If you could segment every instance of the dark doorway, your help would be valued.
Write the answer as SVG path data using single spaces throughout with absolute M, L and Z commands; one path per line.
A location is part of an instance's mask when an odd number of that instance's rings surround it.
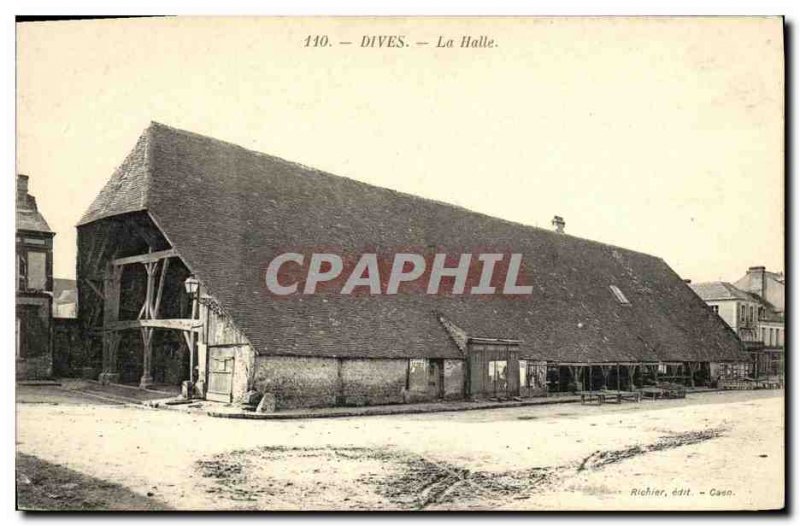
M 429 368 L 428 369 L 428 386 L 429 392 L 433 394 L 435 397 L 440 399 L 444 397 L 444 359 L 431 359 Z

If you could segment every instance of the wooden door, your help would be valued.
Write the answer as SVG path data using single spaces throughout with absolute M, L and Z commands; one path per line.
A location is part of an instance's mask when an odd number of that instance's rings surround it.
M 206 399 L 215 401 L 232 402 L 233 378 L 235 363 L 234 351 L 232 349 L 218 348 L 209 348 L 208 373 L 208 385 Z
M 431 359 L 428 370 L 428 391 L 433 394 L 436 398 L 443 398 L 444 394 L 443 386 L 444 368 L 443 360 L 439 359 Z

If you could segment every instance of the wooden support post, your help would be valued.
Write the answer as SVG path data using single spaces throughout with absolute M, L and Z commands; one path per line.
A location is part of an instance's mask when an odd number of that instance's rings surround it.
M 205 398 L 207 377 L 207 327 L 209 307 L 203 302 L 199 302 L 198 309 L 198 320 L 197 325 L 202 325 L 197 338 L 197 361 L 198 371 L 195 389 L 196 393 L 202 398 Z M 201 288 L 199 295 L 203 293 Z
M 143 372 L 140 381 L 139 388 L 145 388 L 151 386 L 153 383 L 152 370 L 152 340 L 153 328 L 149 327 L 142 327 L 141 331 L 143 342 Z
M 187 398 L 193 398 L 197 395 L 196 386 L 197 377 L 195 373 L 196 330 L 191 330 L 183 333 L 187 345 L 189 356 L 189 364 L 188 379 L 183 382 L 182 393 Z M 199 300 L 199 292 L 198 290 L 192 298 L 191 312 L 190 317 L 193 323 L 198 314 Z
M 699 362 L 689 362 L 688 365 L 689 369 L 690 381 L 690 385 L 691 387 L 695 387 L 695 374 L 699 368 L 700 365 Z
M 194 359 L 194 331 L 184 331 L 182 333 L 186 342 L 189 354 L 189 381 L 193 383 Z
M 144 319 L 153 319 L 154 317 L 152 311 L 152 305 L 154 290 L 154 277 L 153 277 L 157 263 L 146 263 L 145 268 L 147 276 L 146 287 L 146 295 L 144 305 Z
M 196 380 L 195 371 L 195 345 L 196 335 L 195 331 L 191 331 L 189 335 L 190 345 L 190 374 L 189 379 L 193 384 Z M 193 320 L 197 318 L 198 302 L 196 295 L 193 299 L 192 306 L 191 319 Z
M 119 320 L 119 302 L 122 268 L 109 265 L 106 269 L 104 277 L 103 304 L 103 328 Z M 102 383 L 115 383 L 119 381 L 119 374 L 117 370 L 117 350 L 120 336 L 104 331 L 103 336 L 102 367 L 102 371 L 98 380 Z
M 620 389 L 620 367 L 618 362 L 616 365 L 616 373 L 617 387 L 617 391 L 621 390 Z
M 162 295 L 162 293 L 170 260 L 171 259 L 164 259 L 162 263 L 160 278 L 159 280 L 157 293 L 155 299 L 152 310 L 153 318 L 157 318 L 160 306 Z

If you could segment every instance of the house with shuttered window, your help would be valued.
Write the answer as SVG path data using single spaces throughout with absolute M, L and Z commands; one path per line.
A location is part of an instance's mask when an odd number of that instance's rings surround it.
M 29 176 L 18 173 L 16 180 L 16 313 L 15 321 L 16 329 L 16 379 L 38 379 L 49 378 L 52 374 L 52 323 L 53 281 L 52 274 L 53 240 L 54 234 L 38 208 L 35 197 L 29 193 Z

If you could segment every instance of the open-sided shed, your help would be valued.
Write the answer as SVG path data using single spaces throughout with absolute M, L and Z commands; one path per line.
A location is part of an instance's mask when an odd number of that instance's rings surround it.
M 687 370 L 713 362 L 738 363 L 746 359 L 738 339 L 661 259 L 641 253 L 491 217 L 460 208 L 339 177 L 217 140 L 153 123 L 88 209 L 78 225 L 80 318 L 92 330 L 104 381 L 137 381 L 142 385 L 192 379 L 196 396 L 236 401 L 252 390 L 274 394 L 280 407 L 386 403 L 477 395 L 515 396 L 545 393 L 549 367 L 599 367 L 604 378 L 621 366 L 679 364 Z M 391 253 L 399 251 L 458 254 L 478 251 L 522 254 L 532 293 L 525 296 L 430 294 L 298 294 L 277 298 L 264 291 L 265 265 L 281 252 Z

